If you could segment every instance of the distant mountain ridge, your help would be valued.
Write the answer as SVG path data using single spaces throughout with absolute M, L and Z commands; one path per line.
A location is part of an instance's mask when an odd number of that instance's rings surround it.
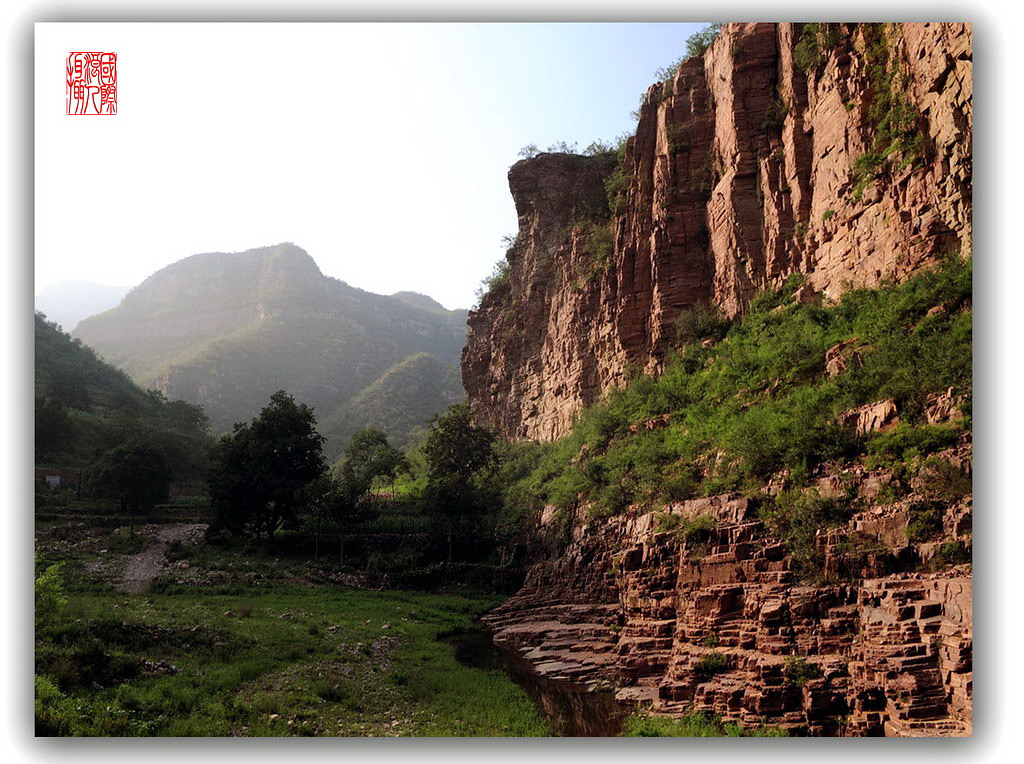
M 190 256 L 158 271 L 129 293 L 117 308 L 80 322 L 75 334 L 145 387 L 157 388 L 168 396 L 203 405 L 216 432 L 253 417 L 277 389 L 285 389 L 314 408 L 319 423 L 333 422 L 334 435 L 327 432 L 329 456 L 348 445 L 337 437 L 349 431 L 340 410 L 406 359 L 428 353 L 438 363 L 417 365 L 436 376 L 436 395 L 405 397 L 414 410 L 399 411 L 395 421 L 424 421 L 437 411 L 429 408 L 441 401 L 461 398 L 463 393 L 456 369 L 465 338 L 467 310 L 448 311 L 429 297 L 406 292 L 390 296 L 369 293 L 322 274 L 312 257 L 297 245 L 286 243 L 237 253 L 207 253 Z M 401 441 L 408 433 L 396 431 L 387 434 Z
M 128 286 L 115 286 L 80 280 L 67 280 L 46 286 L 35 298 L 35 308 L 46 315 L 48 319 L 62 327 L 64 331 L 71 332 L 82 319 L 108 310 L 116 306 L 132 288 Z

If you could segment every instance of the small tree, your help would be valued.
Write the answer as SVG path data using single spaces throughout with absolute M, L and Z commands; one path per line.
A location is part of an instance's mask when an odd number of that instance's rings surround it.
M 325 473 L 308 485 L 305 491 L 306 506 L 313 519 L 315 544 L 314 559 L 319 561 L 319 544 L 320 530 L 325 522 L 333 524 L 337 531 L 338 539 L 339 564 L 343 565 L 345 561 L 345 541 L 346 533 L 373 516 L 373 503 L 352 491 L 352 485 Z
M 248 424 L 236 424 L 233 433 L 222 438 L 211 453 L 207 484 L 217 516 L 214 525 L 240 534 L 248 526 L 258 538 L 265 532 L 269 543 L 273 543 L 273 534 L 280 527 L 297 525 L 297 510 L 303 499 L 305 487 L 325 473 L 326 465 L 322 453 L 323 437 L 316 431 L 312 408 L 298 403 L 282 389 L 273 395 L 269 404 Z
M 686 51 L 687 57 L 702 56 L 715 40 L 723 27 L 723 23 L 712 23 L 687 38 L 686 43 Z
M 342 478 L 351 492 L 358 496 L 364 496 L 369 494 L 377 477 L 387 479 L 393 484 L 396 473 L 406 465 L 406 461 L 402 453 L 390 445 L 382 432 L 374 429 L 366 429 L 356 432 L 352 437 L 350 443 L 344 454 L 341 472 Z
M 102 456 L 94 471 L 94 488 L 100 496 L 119 500 L 122 512 L 130 511 L 130 532 L 134 536 L 134 522 L 137 509 L 149 509 L 169 497 L 170 470 L 163 452 L 145 443 L 135 443 L 116 447 Z
M 423 447 L 428 466 L 426 497 L 429 509 L 444 521 L 446 528 L 449 563 L 453 556 L 453 535 L 457 526 L 462 526 L 468 533 L 485 508 L 485 498 L 478 478 L 496 463 L 493 434 L 487 429 L 474 425 L 467 404 L 458 404 L 451 407 L 445 414 L 430 421 L 430 433 Z
M 57 453 L 72 439 L 73 426 L 67 408 L 60 399 L 52 397 L 44 397 L 36 396 L 35 401 L 35 455 L 38 460 Z
M 232 433 L 221 437 L 211 450 L 206 483 L 212 506 L 216 514 L 211 530 L 217 529 L 224 530 L 236 535 L 241 535 L 250 521 L 253 507 L 258 500 L 252 475 L 252 459 L 250 454 L 251 434 L 248 424 L 236 423 Z

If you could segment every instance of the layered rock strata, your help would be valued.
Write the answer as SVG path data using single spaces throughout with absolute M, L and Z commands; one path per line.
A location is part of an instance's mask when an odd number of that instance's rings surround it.
M 818 531 L 814 547 L 824 562 L 825 582 L 809 582 L 782 542 L 770 534 L 747 498 L 725 495 L 677 503 L 657 512 L 634 511 L 616 518 L 577 525 L 562 554 L 532 568 L 523 590 L 485 618 L 498 644 L 531 665 L 537 675 L 587 693 L 614 687 L 623 709 L 678 716 L 705 711 L 748 727 L 776 725 L 798 734 L 852 736 L 955 736 L 971 734 L 972 662 L 971 566 L 936 565 L 933 561 L 943 542 L 970 546 L 970 498 L 946 509 L 939 537 L 921 543 L 907 540 L 911 500 L 869 506 L 840 528 Z M 842 478 L 867 496 L 884 476 L 862 471 Z M 681 531 L 697 518 L 713 518 L 713 529 L 704 535 Z M 823 495 L 836 476 L 819 481 Z
M 631 369 L 658 372 L 674 342 L 676 322 L 687 309 L 713 302 L 729 317 L 741 313 L 757 291 L 781 285 L 791 273 L 807 274 L 802 299 L 835 298 L 852 286 L 873 286 L 888 278 L 900 279 L 947 253 L 971 251 L 972 47 L 970 24 L 822 24 L 816 38 L 802 24 L 727 24 L 705 55 L 684 61 L 670 80 L 651 87 L 642 106 L 635 135 L 627 141 L 622 166 L 624 189 L 606 213 L 604 180 L 617 172 L 611 158 L 546 154 L 514 164 L 508 178 L 519 218 L 519 234 L 508 254 L 508 280 L 486 295 L 472 315 L 461 367 L 474 415 L 512 438 L 554 439 L 568 432 L 576 412 L 625 380 Z

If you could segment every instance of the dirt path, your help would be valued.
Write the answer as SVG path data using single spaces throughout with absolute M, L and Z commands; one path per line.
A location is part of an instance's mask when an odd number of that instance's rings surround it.
M 142 592 L 167 564 L 165 553 L 168 544 L 173 541 L 180 541 L 184 543 L 194 543 L 207 527 L 205 524 L 184 523 L 167 525 L 148 525 L 139 530 L 145 535 L 155 538 L 156 543 L 139 553 L 127 557 L 122 578 L 116 587 L 122 591 L 132 594 Z

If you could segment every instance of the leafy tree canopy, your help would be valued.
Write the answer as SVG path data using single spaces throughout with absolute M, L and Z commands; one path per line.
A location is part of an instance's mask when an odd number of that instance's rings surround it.
M 374 429 L 364 429 L 354 434 L 345 452 L 341 473 L 343 482 L 348 490 L 359 497 L 370 491 L 374 481 L 377 477 L 393 480 L 396 474 L 406 463 L 404 456 L 396 449 L 390 445 L 384 433 Z
M 282 390 L 273 395 L 269 404 L 249 423 L 238 423 L 231 434 L 223 436 L 211 453 L 211 463 L 207 484 L 217 516 L 214 525 L 239 534 L 249 528 L 257 537 L 265 533 L 269 539 L 281 525 L 294 525 L 305 487 L 325 473 L 326 465 L 322 452 L 323 438 L 317 431 L 312 409 L 304 404 L 297 404 L 289 394 Z
M 495 436 L 488 430 L 472 423 L 468 405 L 463 403 L 453 406 L 443 415 L 430 421 L 431 431 L 423 447 L 428 466 L 427 493 L 448 507 L 449 511 L 457 513 L 472 501 L 475 491 L 475 477 L 485 468 L 493 465 L 497 459 L 494 449 Z
M 95 469 L 93 479 L 94 490 L 102 496 L 119 500 L 122 510 L 131 510 L 134 526 L 134 513 L 140 509 L 149 509 L 168 498 L 171 472 L 163 451 L 147 443 L 131 443 L 113 448 L 102 456 Z

